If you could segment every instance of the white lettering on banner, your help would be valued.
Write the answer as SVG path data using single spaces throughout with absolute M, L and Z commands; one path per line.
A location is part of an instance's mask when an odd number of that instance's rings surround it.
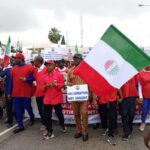
M 87 101 L 89 96 L 88 88 L 87 84 L 83 84 L 85 85 L 79 85 L 67 86 L 67 94 L 68 100 L 69 102 L 74 101 Z
M 50 60 L 59 60 L 63 59 L 63 55 L 61 51 L 61 49 L 55 49 L 57 48 L 53 49 L 55 48 L 51 49 L 45 48 L 47 49 L 44 49 L 43 53 L 44 51 L 43 55 L 44 53 L 44 59 L 45 61 Z
M 75 124 L 75 123 L 72 107 L 71 103 L 67 101 L 67 95 L 65 91 L 64 94 L 63 92 L 64 100 L 62 104 L 63 112 L 65 120 L 65 123 L 68 124 Z M 88 120 L 89 124 L 98 123 L 100 122 L 100 119 L 97 108 L 94 105 L 90 104 L 88 106 L 88 113 L 89 115 Z M 137 105 L 136 110 L 137 108 L 136 114 L 137 114 L 134 119 L 134 123 L 140 123 L 141 121 L 141 105 Z M 32 98 L 32 105 L 34 113 L 36 118 L 39 118 L 40 117 L 38 111 L 36 104 L 36 102 L 35 98 Z M 58 120 L 58 119 L 55 113 L 53 111 L 53 115 L 52 115 L 54 120 Z M 150 122 L 150 112 L 147 117 L 146 122 Z M 118 115 L 118 122 L 121 122 L 121 117 L 122 116 Z M 25 113 L 25 116 L 28 116 L 28 113 Z

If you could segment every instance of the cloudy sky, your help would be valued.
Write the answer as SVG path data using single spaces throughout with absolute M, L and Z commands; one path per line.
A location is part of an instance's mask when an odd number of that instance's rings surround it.
M 48 37 L 48 32 L 52 27 L 56 27 L 65 35 L 68 40 L 69 45 L 81 44 L 80 29 L 80 16 L 83 16 L 83 35 L 84 39 L 83 42 L 84 46 L 94 46 L 99 39 L 110 24 L 114 24 L 118 28 L 124 33 L 139 46 L 150 46 L 150 20 L 149 22 L 150 14 L 150 7 L 147 6 L 143 7 L 138 7 L 138 4 L 142 3 L 145 4 L 150 5 L 150 0 L 0 0 L 0 41 L 6 43 L 8 37 L 10 34 L 12 41 L 14 45 L 18 40 L 22 42 L 24 46 L 35 46 L 44 43 L 44 44 L 49 43 Z

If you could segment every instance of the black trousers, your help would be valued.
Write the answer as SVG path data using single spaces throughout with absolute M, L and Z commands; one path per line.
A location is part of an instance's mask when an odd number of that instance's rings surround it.
M 45 97 L 36 97 L 36 101 L 39 113 L 39 114 L 41 118 L 42 124 L 45 125 L 45 123 L 43 113 L 43 98 Z
M 55 112 L 59 120 L 60 125 L 62 125 L 63 127 L 64 123 L 64 116 L 62 112 L 62 105 L 61 104 L 53 105 L 45 105 L 44 103 L 44 112 L 43 110 L 44 114 L 45 124 L 48 132 L 52 133 L 53 132 L 52 125 L 52 110 L 54 106 Z
M 105 129 L 109 128 L 108 127 L 108 111 L 107 104 L 100 104 L 98 107 L 98 111 L 100 116 L 102 128 Z
M 125 135 L 126 136 L 127 136 L 131 133 L 133 129 L 132 125 L 136 111 L 136 97 L 130 97 L 123 99 L 123 101 L 121 103 L 121 111 L 122 121 L 123 127 L 123 131 Z
M 13 117 L 17 118 L 16 117 L 16 114 L 13 109 L 13 99 L 9 100 L 8 99 L 7 95 L 5 95 L 6 103 L 6 110 L 7 114 L 8 124 L 12 124 L 13 122 Z
M 116 101 L 114 102 L 110 102 L 106 104 L 103 104 L 99 105 L 99 114 L 101 119 L 102 127 L 105 129 L 109 128 L 108 129 L 108 136 L 113 136 L 114 132 L 114 131 L 117 127 L 117 103 Z

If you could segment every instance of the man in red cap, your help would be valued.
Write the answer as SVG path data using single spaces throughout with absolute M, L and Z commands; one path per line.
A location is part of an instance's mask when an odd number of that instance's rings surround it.
M 20 132 L 24 130 L 23 122 L 23 118 L 24 110 L 25 108 L 27 110 L 31 118 L 30 119 L 30 125 L 33 125 L 34 121 L 34 116 L 33 111 L 31 105 L 31 84 L 33 80 L 33 70 L 34 70 L 33 66 L 29 65 L 30 64 L 25 64 L 24 58 L 25 59 L 23 54 L 21 53 L 17 53 L 15 56 L 16 66 L 13 67 L 11 71 L 12 77 L 13 87 L 12 92 L 12 96 L 14 100 L 13 102 L 16 113 L 17 119 L 18 127 L 15 131 L 14 129 L 14 133 L 16 133 Z
M 47 131 L 47 133 L 44 137 L 46 140 L 54 137 L 52 126 L 52 108 L 54 107 L 56 115 L 58 116 L 59 122 L 62 127 L 64 133 L 65 131 L 66 133 L 66 126 L 64 124 L 64 116 L 62 112 L 62 106 L 61 104 L 63 100 L 63 95 L 61 89 L 62 88 L 64 87 L 64 78 L 62 74 L 60 72 L 56 71 L 55 70 L 55 65 L 54 61 L 50 60 L 45 63 L 47 70 L 47 72 L 43 79 L 45 87 L 44 105 L 44 119 Z

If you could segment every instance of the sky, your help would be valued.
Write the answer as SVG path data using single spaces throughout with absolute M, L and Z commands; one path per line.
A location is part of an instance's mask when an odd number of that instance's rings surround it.
M 73 46 L 77 44 L 80 45 L 81 43 L 81 25 L 80 21 L 82 15 L 83 21 L 83 46 L 94 46 L 101 37 L 110 24 L 114 25 L 139 46 L 150 46 L 150 21 L 148 21 L 150 17 L 150 6 L 138 7 L 138 4 L 145 4 L 150 5 L 150 0 L 54 0 L 0 0 L 0 41 L 5 44 L 9 35 L 11 36 L 12 43 L 14 47 L 18 40 L 22 42 L 23 46 L 31 47 L 35 46 L 35 47 L 41 44 L 45 44 L 49 45 L 48 34 L 49 30 L 53 27 L 57 27 L 65 37 L 68 42 L 68 44 Z

